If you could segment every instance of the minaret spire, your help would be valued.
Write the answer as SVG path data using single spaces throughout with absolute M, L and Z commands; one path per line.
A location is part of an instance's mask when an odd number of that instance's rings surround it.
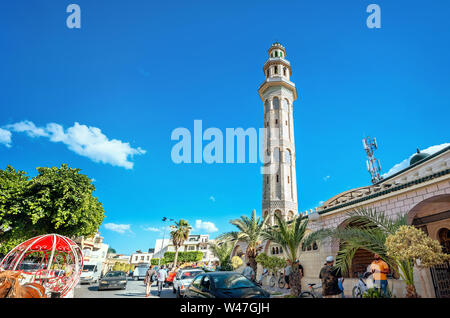
M 263 102 L 265 135 L 263 149 L 268 161 L 264 163 L 263 172 L 263 215 L 270 215 L 268 225 L 275 225 L 274 215 L 278 214 L 286 220 L 290 220 L 298 214 L 295 160 L 295 150 L 293 118 L 293 103 L 297 98 L 297 91 L 294 83 L 289 80 L 292 73 L 291 64 L 286 59 L 286 50 L 280 43 L 274 42 L 268 51 L 269 57 L 263 67 L 265 80 L 260 86 L 258 92 Z

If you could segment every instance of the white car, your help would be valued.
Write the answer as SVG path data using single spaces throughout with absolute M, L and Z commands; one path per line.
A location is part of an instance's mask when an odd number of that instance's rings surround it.
M 204 273 L 205 272 L 201 269 L 197 268 L 192 268 L 194 269 L 185 269 L 187 270 L 180 269 L 175 277 L 173 281 L 173 292 L 176 294 L 177 298 L 183 297 L 186 289 L 197 275 Z

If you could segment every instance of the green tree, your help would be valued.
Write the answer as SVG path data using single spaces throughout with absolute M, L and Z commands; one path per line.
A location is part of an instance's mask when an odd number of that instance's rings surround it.
M 227 240 L 236 242 L 239 241 L 247 242 L 246 256 L 251 266 L 256 274 L 257 266 L 256 257 L 258 253 L 258 248 L 262 241 L 262 237 L 263 229 L 267 221 L 268 217 L 261 219 L 260 217 L 256 217 L 256 210 L 253 210 L 250 218 L 244 215 L 239 219 L 235 219 L 230 221 L 230 223 L 236 226 L 239 231 L 225 233 L 218 237 L 219 240 Z
M 5 253 L 21 241 L 42 234 L 56 233 L 70 237 L 89 236 L 96 233 L 105 216 L 103 206 L 93 195 L 95 188 L 90 179 L 85 175 L 80 173 L 80 169 L 69 168 L 65 163 L 59 168 L 54 167 L 50 168 L 44 167 L 37 168 L 38 175 L 29 180 L 24 171 L 17 171 L 10 166 L 0 172 L 0 253 Z
M 116 250 L 114 248 L 110 247 L 109 246 L 107 253 L 110 254 L 116 254 Z
M 233 245 L 231 242 L 225 241 L 224 242 L 212 243 L 210 245 L 210 249 L 213 253 L 219 260 L 219 263 L 221 270 L 225 271 L 229 271 L 233 270 L 233 267 L 231 263 L 231 256 L 233 249 Z
M 272 256 L 268 256 L 265 252 L 258 254 L 257 258 L 257 262 L 263 266 L 263 268 L 265 268 L 271 273 L 276 273 L 281 269 L 285 268 L 286 266 L 286 260 L 280 257 Z
M 263 232 L 263 238 L 280 245 L 286 252 L 287 259 L 291 267 L 290 281 L 291 293 L 292 295 L 297 296 L 301 294 L 301 275 L 298 262 L 298 254 L 299 248 L 305 237 L 308 221 L 306 220 L 302 221 L 302 217 L 296 217 L 292 222 L 288 223 L 277 214 L 274 215 L 277 222 L 277 227 L 268 227 Z
M 181 221 L 175 222 L 175 226 L 171 226 L 172 230 L 173 229 L 170 233 L 173 244 L 175 247 L 175 254 L 173 266 L 176 267 L 177 265 L 178 250 L 188 238 L 189 236 L 190 231 L 192 228 L 186 220 L 182 219 L 179 220 Z

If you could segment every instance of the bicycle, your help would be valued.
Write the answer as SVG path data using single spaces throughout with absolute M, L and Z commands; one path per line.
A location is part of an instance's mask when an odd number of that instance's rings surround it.
M 286 283 L 284 278 L 282 274 L 283 273 L 279 273 L 279 274 L 278 281 L 276 278 L 278 275 L 275 275 L 275 273 L 272 273 L 272 275 L 269 281 L 269 286 L 273 288 L 274 287 L 276 283 L 278 283 L 278 287 L 282 289 L 285 288 Z
M 299 298 L 322 298 L 322 293 L 321 291 L 322 287 L 321 285 L 317 286 L 315 285 L 317 284 L 308 284 L 308 291 L 302 292 L 299 296 Z

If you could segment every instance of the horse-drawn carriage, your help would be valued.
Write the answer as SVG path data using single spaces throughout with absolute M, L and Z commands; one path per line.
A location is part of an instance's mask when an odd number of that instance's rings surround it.
M 13 294 L 14 288 L 19 289 L 28 288 L 30 295 L 44 294 L 40 297 L 73 297 L 73 289 L 77 284 L 80 277 L 83 264 L 83 256 L 81 250 L 77 244 L 68 238 L 57 234 L 50 234 L 35 237 L 24 242 L 17 246 L 4 257 L 0 264 L 0 297 L 2 297 L 2 288 L 5 289 L 9 288 L 8 292 L 3 297 L 17 297 L 20 293 Z

